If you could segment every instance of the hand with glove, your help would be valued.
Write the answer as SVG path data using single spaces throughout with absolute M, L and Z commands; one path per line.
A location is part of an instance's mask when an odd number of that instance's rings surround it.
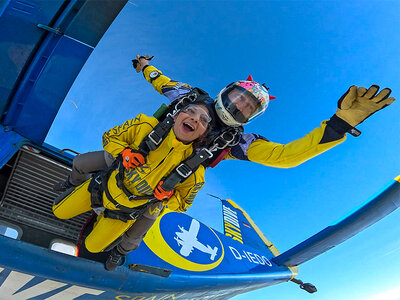
M 127 169 L 132 169 L 144 164 L 145 163 L 145 159 L 143 155 L 138 151 L 129 148 L 125 148 L 121 153 L 123 166 Z
M 338 100 L 338 108 L 335 114 L 330 120 L 336 123 L 340 124 L 341 128 L 355 136 L 361 135 L 361 132 L 354 128 L 361 123 L 371 115 L 389 105 L 396 100 L 392 97 L 388 98 L 391 92 L 389 88 L 382 89 L 377 95 L 380 86 L 373 85 L 368 89 L 363 87 L 351 86 L 347 92 Z
M 162 183 L 163 185 L 164 181 L 160 181 L 156 187 L 154 191 L 154 197 L 161 201 L 166 200 L 172 197 L 174 193 L 174 189 L 173 189 L 170 191 L 165 191 L 162 187 Z
M 148 62 L 154 58 L 154 56 L 144 55 L 145 56 L 136 55 L 136 59 L 132 60 L 132 62 L 133 66 L 137 73 L 141 72 L 146 65 L 148 65 Z

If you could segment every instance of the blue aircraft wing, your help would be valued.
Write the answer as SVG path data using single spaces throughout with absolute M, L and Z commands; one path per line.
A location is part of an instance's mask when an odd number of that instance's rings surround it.
M 226 299 L 244 292 L 290 280 L 294 276 L 287 267 L 277 265 L 271 262 L 272 254 L 253 248 L 227 237 L 185 214 L 166 211 L 156 222 L 149 231 L 138 249 L 128 254 L 123 265 L 110 272 L 105 270 L 103 263 L 59 253 L 21 241 L 0 236 L 0 291 L 6 296 L 19 296 L 21 300 L 25 294 L 40 299 L 75 299 L 71 295 L 80 296 L 84 299 L 191 299 Z M 178 244 L 175 238 L 183 229 L 189 232 L 194 221 L 199 231 L 193 231 L 190 238 L 182 237 L 182 242 Z M 193 243 L 194 240 L 198 242 L 190 245 L 194 248 L 191 253 L 180 253 L 186 243 Z
M 53 121 L 70 87 L 96 45 L 125 4 L 128 0 L 79 1 L 75 0 L 70 1 L 62 0 L 42 1 L 28 0 L 24 1 L 11 0 L 0 2 L 0 25 L 1 31 L 0 54 L 0 106 L 1 122 L 7 132 L 11 130 L 40 145 L 44 140 Z
M 325 252 L 343 242 L 377 222 L 395 210 L 400 206 L 400 176 L 398 176 L 381 192 L 374 197 L 361 207 L 347 216 L 299 244 L 283 253 L 272 260 L 277 264 L 291 267 L 299 265 Z

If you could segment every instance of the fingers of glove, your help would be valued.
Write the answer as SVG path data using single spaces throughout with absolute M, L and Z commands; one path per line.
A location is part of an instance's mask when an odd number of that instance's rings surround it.
M 138 153 L 133 152 L 128 154 L 125 158 L 126 161 L 130 163 L 130 165 L 134 168 L 138 166 L 143 165 L 145 162 L 144 156 L 139 153 Z
M 363 87 L 359 87 L 357 90 L 357 96 L 359 97 L 363 97 L 365 94 L 367 90 L 367 89 Z
M 162 201 L 167 199 L 167 197 L 161 193 L 155 192 L 154 193 L 154 197 L 159 200 Z
M 164 194 L 162 189 L 158 186 L 157 186 L 154 191 L 154 197 L 158 199 L 159 200 L 166 200 L 167 198 L 165 194 Z
M 126 158 L 124 157 L 129 157 L 132 153 L 132 149 L 128 148 L 125 148 L 122 152 L 121 150 L 121 154 L 124 159 Z
M 165 198 L 163 194 L 163 190 L 164 191 L 161 187 L 161 186 L 163 182 L 164 181 L 160 181 L 154 190 L 154 196 L 159 200 L 164 200 Z
M 129 148 L 125 148 L 121 153 L 123 159 L 123 163 L 124 167 L 128 169 L 138 167 L 136 166 L 142 165 L 145 163 L 145 159 L 143 155 L 141 153 L 133 151 L 133 150 Z
M 343 109 L 345 110 L 350 108 L 355 100 L 356 100 L 357 88 L 358 87 L 354 85 L 350 87 L 346 93 L 342 95 L 338 102 L 338 107 L 339 109 Z
M 128 159 L 128 161 L 124 158 L 122 162 L 124 167 L 129 170 L 130 169 L 136 167 L 136 166 L 132 164 Z
M 153 56 L 150 57 L 149 55 L 136 55 L 137 60 L 140 61 L 140 59 L 145 59 L 149 61 L 153 59 L 155 57 Z
M 391 89 L 387 88 L 385 88 L 379 92 L 372 100 L 377 103 L 378 103 L 388 98 L 391 93 Z
M 132 154 L 131 152 L 130 158 L 133 164 L 137 165 L 135 166 L 143 165 L 145 163 L 145 159 L 142 154 L 133 152 Z
M 121 154 L 124 160 L 125 160 L 125 157 L 129 155 L 131 153 L 131 149 L 129 148 L 125 148 L 122 152 L 121 150 Z
M 153 59 L 155 57 L 153 56 L 150 57 L 149 55 L 143 55 L 145 56 L 141 56 L 137 59 L 140 60 L 140 58 L 143 58 L 149 61 Z
M 174 190 L 167 192 L 165 190 L 163 194 L 162 192 L 163 198 L 158 200 L 163 200 L 170 199 L 174 193 Z
M 390 98 L 385 99 L 378 102 L 377 104 L 378 104 L 380 108 L 378 109 L 382 109 L 387 106 L 388 106 L 394 102 L 395 100 L 395 98 L 394 97 L 390 97 Z
M 380 87 L 377 85 L 372 85 L 365 93 L 362 97 L 369 98 L 367 99 L 372 99 L 376 94 L 378 91 Z
M 161 187 L 163 183 L 163 181 L 160 181 L 156 187 L 154 191 L 154 196 L 159 200 L 165 200 L 170 198 L 174 193 L 174 189 L 170 191 L 166 191 Z

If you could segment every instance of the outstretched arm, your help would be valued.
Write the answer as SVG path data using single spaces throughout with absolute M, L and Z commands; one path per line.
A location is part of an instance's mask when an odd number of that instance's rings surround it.
M 263 164 L 269 166 L 287 168 L 296 166 L 314 157 L 343 142 L 346 138 L 345 134 L 348 132 L 357 137 L 360 133 L 355 127 L 377 111 L 391 104 L 396 99 L 389 97 L 391 89 L 383 89 L 378 95 L 379 86 L 373 85 L 369 89 L 353 86 L 339 99 L 337 112 L 330 120 L 322 122 L 321 126 L 317 128 L 302 138 L 294 141 L 285 145 L 271 142 L 258 135 L 252 134 L 243 134 L 242 138 L 239 144 L 231 149 L 226 158 L 247 160 Z
M 240 143 L 231 149 L 226 158 L 231 159 L 236 159 L 247 160 L 269 166 L 283 168 L 287 168 L 294 167 L 314 157 L 343 142 L 346 139 L 345 132 L 337 132 L 334 128 L 330 126 L 328 121 L 324 121 L 321 125 L 302 138 L 286 144 L 281 144 L 272 142 L 259 135 L 251 134 L 243 134 Z
M 186 94 L 192 90 L 191 86 L 185 83 L 172 80 L 168 77 L 162 74 L 162 72 L 155 67 L 149 64 L 149 57 L 141 56 L 138 55 L 137 58 L 138 64 L 135 69 L 143 72 L 145 79 L 152 84 L 153 88 L 157 91 L 162 95 L 166 96 L 171 102 L 177 99 Z

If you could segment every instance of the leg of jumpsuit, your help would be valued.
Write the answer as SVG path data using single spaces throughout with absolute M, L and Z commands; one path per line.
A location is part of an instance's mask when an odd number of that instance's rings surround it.
M 103 212 L 97 219 L 93 229 L 85 240 L 85 244 L 88 251 L 95 253 L 100 252 L 126 231 L 134 222 L 134 220 L 130 220 L 125 223 L 121 221 L 107 218 L 104 219 Z M 53 211 L 54 215 L 61 219 L 69 219 L 85 212 L 92 210 L 91 203 L 91 195 L 88 190 L 90 179 L 76 188 L 68 195 L 53 206 Z
M 77 187 L 69 194 L 64 198 L 57 202 L 53 206 L 53 212 L 55 216 L 61 219 L 69 219 L 83 213 L 92 210 L 91 204 L 91 200 L 89 191 L 87 190 L 90 180 L 89 180 Z
M 98 216 L 98 217 L 93 229 L 90 233 L 85 240 L 85 245 L 88 251 L 95 253 L 101 252 L 117 239 L 119 237 L 124 234 L 125 231 L 129 229 L 136 220 L 129 220 L 125 222 L 118 220 L 107 218 L 104 217 L 103 213 Z
M 79 185 L 90 178 L 90 173 L 106 169 L 108 167 L 113 163 L 114 159 L 112 155 L 105 151 L 97 151 L 91 152 L 81 154 L 76 156 L 73 160 L 73 164 L 71 172 L 69 176 L 69 182 L 75 186 Z
M 143 239 L 144 236 L 154 223 L 157 218 L 160 214 L 163 207 L 161 200 L 160 202 L 153 203 L 146 211 L 142 216 L 138 218 L 134 224 L 126 231 L 121 242 L 116 247 L 118 251 L 123 255 L 125 255 L 131 251 L 136 250 Z

